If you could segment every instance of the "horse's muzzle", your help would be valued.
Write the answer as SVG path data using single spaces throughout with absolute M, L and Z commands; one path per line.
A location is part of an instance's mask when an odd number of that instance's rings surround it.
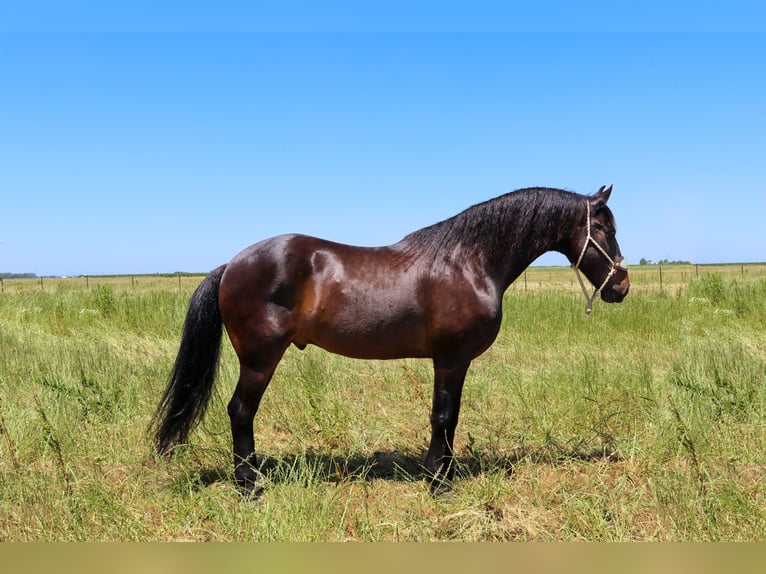
M 625 271 L 623 278 L 619 281 L 609 282 L 605 288 L 601 292 L 601 296 L 602 300 L 608 303 L 620 303 L 627 295 L 630 288 L 630 283 L 627 271 Z

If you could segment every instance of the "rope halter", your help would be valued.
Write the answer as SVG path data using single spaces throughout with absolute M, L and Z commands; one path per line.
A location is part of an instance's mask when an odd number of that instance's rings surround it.
M 587 231 L 587 236 L 577 261 L 573 268 L 586 300 L 586 317 L 589 317 L 592 310 L 592 306 L 594 301 L 608 282 L 618 270 L 625 269 L 622 265 L 623 257 L 619 255 L 616 260 L 611 257 L 601 245 L 592 237 L 591 230 L 591 211 L 590 202 L 587 200 L 587 221 L 586 225 Z M 591 242 L 610 264 L 610 269 L 607 275 L 599 287 L 589 296 L 587 289 L 579 271 L 579 267 L 583 259 L 588 247 Z

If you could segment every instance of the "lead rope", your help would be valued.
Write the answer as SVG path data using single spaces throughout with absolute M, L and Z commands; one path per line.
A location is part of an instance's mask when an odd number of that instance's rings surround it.
M 587 233 L 587 237 L 584 243 L 577 262 L 573 267 L 577 278 L 586 299 L 586 317 L 589 317 L 592 311 L 593 303 L 607 283 L 620 267 L 620 262 L 612 259 L 609 255 L 592 237 L 591 230 L 590 203 L 586 201 L 587 209 L 587 218 L 586 223 Z M 607 260 L 611 266 L 610 270 L 606 277 L 599 287 L 589 296 L 587 289 L 579 271 L 579 267 L 587 249 L 591 242 L 596 248 Z

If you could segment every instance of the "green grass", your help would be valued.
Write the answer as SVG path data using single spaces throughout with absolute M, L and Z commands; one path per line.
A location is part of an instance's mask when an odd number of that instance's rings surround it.
M 255 502 L 241 499 L 231 482 L 230 438 L 225 408 L 236 378 L 237 360 L 225 342 L 219 382 L 205 421 L 170 460 L 154 458 L 146 429 L 172 365 L 188 298 L 199 278 L 122 277 L 60 280 L 4 280 L 0 303 L 0 540 L 372 540 L 763 540 L 766 529 L 766 457 L 764 453 L 766 396 L 766 266 L 663 267 L 663 289 L 659 289 L 658 267 L 632 268 L 633 291 L 621 306 L 597 303 L 589 320 L 571 270 L 534 267 L 506 293 L 504 324 L 495 345 L 472 365 L 467 379 L 456 443 L 458 475 L 451 493 L 432 499 L 418 469 L 428 445 L 431 371 L 428 360 L 358 361 L 330 355 L 316 348 L 288 350 L 263 401 L 256 423 L 256 443 L 264 459 L 265 494 Z

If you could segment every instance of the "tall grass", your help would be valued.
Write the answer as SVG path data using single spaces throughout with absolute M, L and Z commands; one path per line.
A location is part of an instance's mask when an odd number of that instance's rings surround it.
M 420 475 L 420 463 L 428 445 L 431 367 L 427 360 L 359 361 L 333 356 L 315 348 L 288 350 L 264 399 L 256 423 L 256 443 L 262 455 L 266 493 L 256 501 L 243 500 L 232 485 L 229 426 L 224 407 L 236 381 L 237 361 L 226 343 L 216 395 L 204 422 L 170 460 L 154 458 L 146 428 L 169 374 L 190 292 L 198 278 L 93 280 L 86 287 L 81 279 L 40 284 L 34 281 L 6 283 L 0 298 L 0 540 L 763 540 L 766 527 L 764 428 L 766 401 L 766 273 L 734 269 L 732 274 L 696 273 L 685 268 L 685 279 L 658 284 L 639 280 L 624 304 L 597 304 L 590 319 L 584 317 L 584 304 L 568 274 L 550 269 L 529 269 L 526 289 L 518 282 L 506 295 L 504 320 L 497 342 L 468 372 L 456 444 L 458 474 L 451 494 L 432 499 Z

